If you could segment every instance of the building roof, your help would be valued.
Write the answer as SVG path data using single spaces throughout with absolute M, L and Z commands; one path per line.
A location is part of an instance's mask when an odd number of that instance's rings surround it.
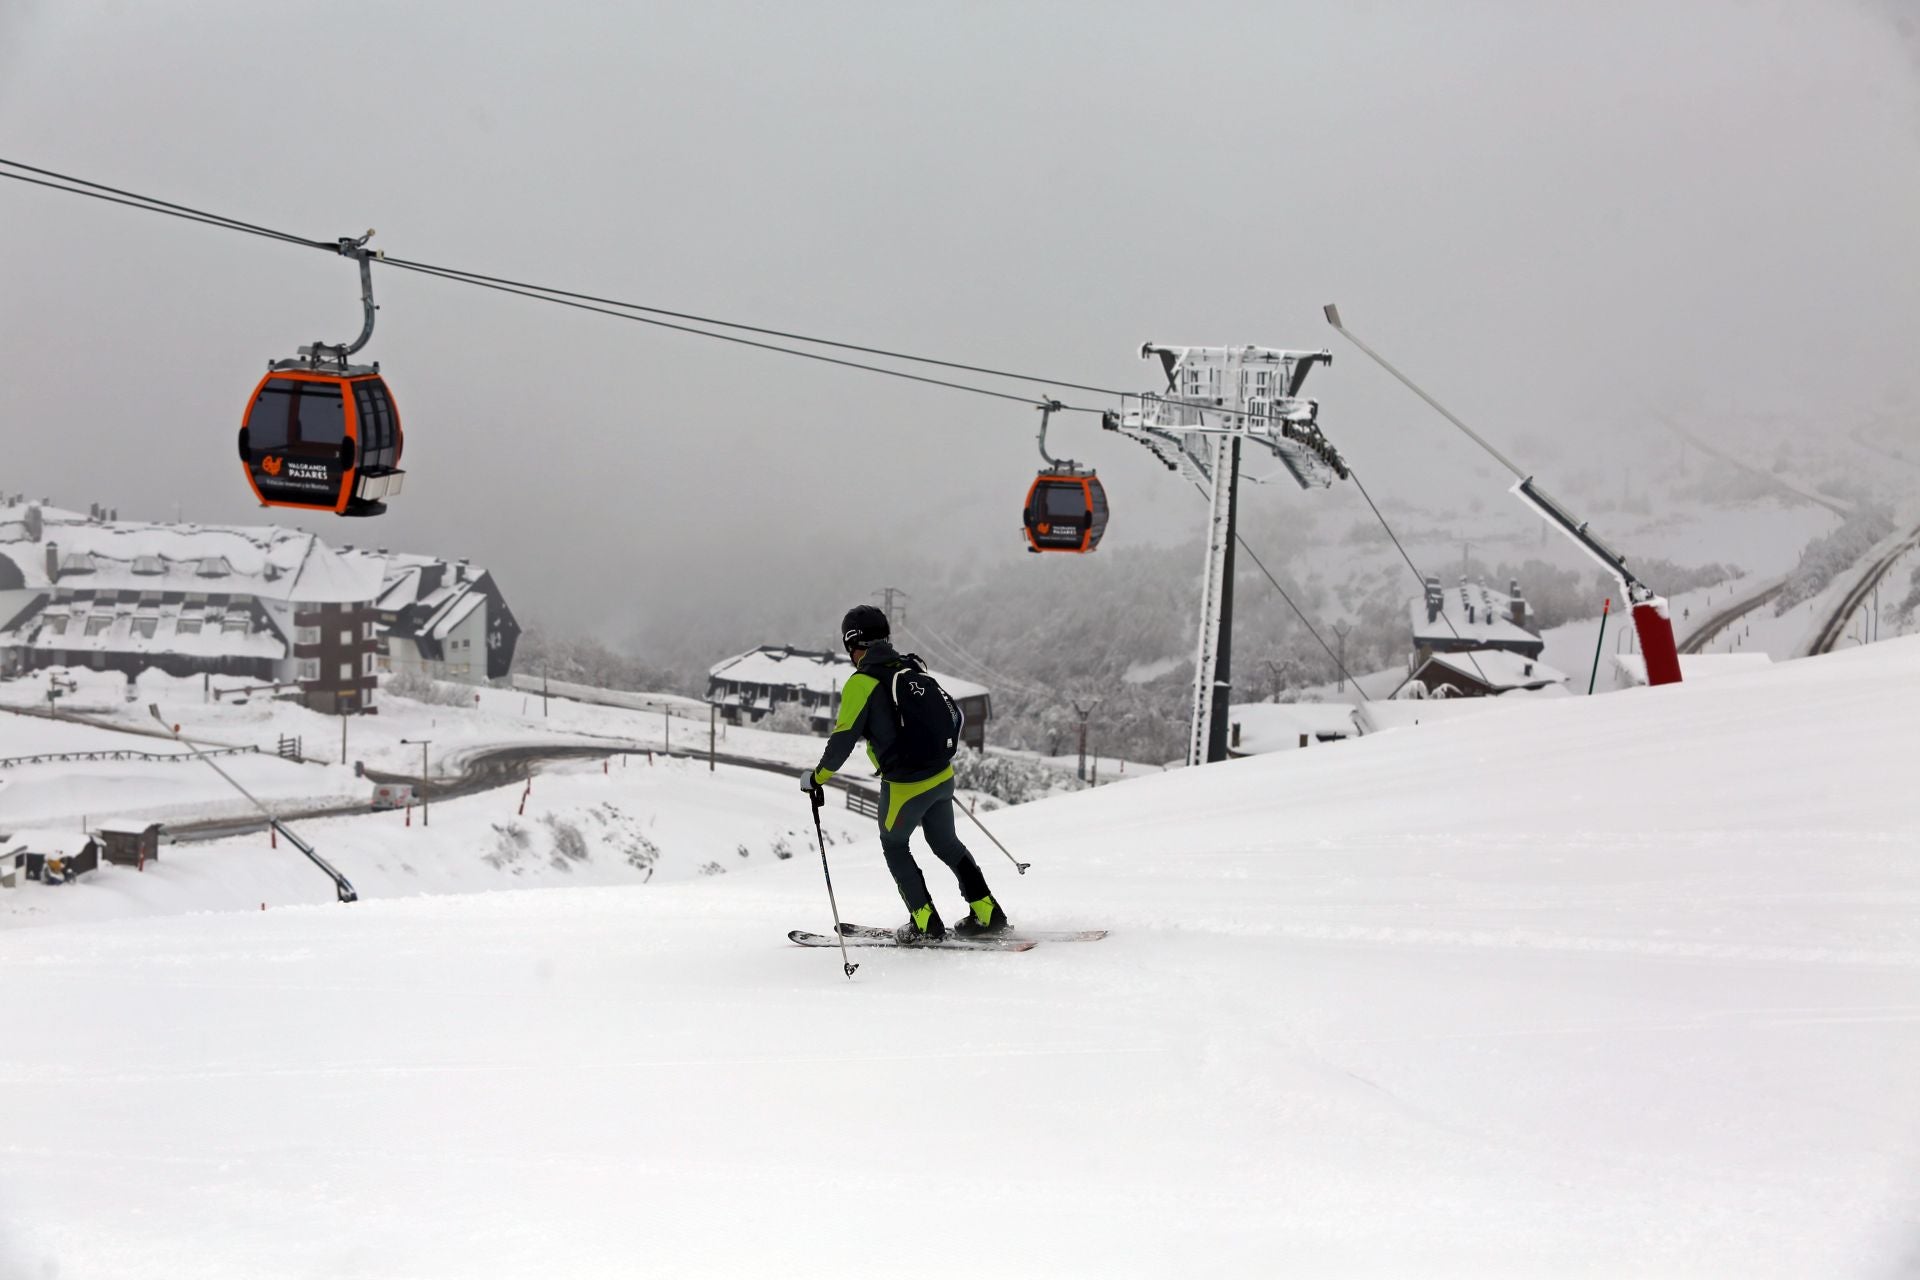
M 754 686 L 802 689 L 831 697 L 837 694 L 853 671 L 853 665 L 847 656 L 830 652 L 803 650 L 781 645 L 765 645 L 715 664 L 710 670 L 710 679 L 731 681 Z M 955 699 L 989 696 L 990 690 L 985 686 L 930 670 L 936 681 Z
M 1353 704 L 1328 702 L 1268 703 L 1233 704 L 1229 709 L 1229 723 L 1240 727 L 1239 741 L 1234 745 L 1229 735 L 1230 750 L 1242 754 L 1256 754 L 1298 747 L 1301 734 L 1314 738 L 1358 736 Z
M 1482 714 L 1517 705 L 1520 700 L 1509 697 L 1460 697 L 1456 698 L 1410 698 L 1376 699 L 1361 705 L 1355 712 L 1356 721 L 1363 733 L 1372 734 L 1394 729 Z
M 23 503 L 0 507 L 0 553 L 14 562 L 28 588 L 70 587 L 76 590 L 242 594 L 294 603 L 367 601 L 379 594 L 385 566 L 377 559 L 351 564 L 314 534 L 276 527 L 251 527 L 99 520 L 53 507 L 40 507 L 41 537 L 29 541 Z M 47 546 L 57 546 L 57 583 L 47 573 Z
M 28 852 L 63 857 L 78 855 L 92 839 L 90 833 L 68 829 L 49 829 L 36 828 L 20 830 L 0 836 L 0 854 L 10 855 L 19 852 Z
M 422 629 L 437 640 L 444 640 L 448 634 L 475 611 L 486 603 L 487 597 L 483 592 L 473 589 L 474 583 L 468 582 L 461 585 L 462 589 L 449 600 Z
M 1413 597 L 1407 604 L 1414 647 L 1451 647 L 1465 643 L 1475 647 L 1512 647 L 1542 644 L 1541 638 L 1535 633 L 1510 621 L 1516 597 L 1481 584 L 1464 582 L 1440 591 L 1442 606 L 1435 618 L 1429 622 L 1425 595 Z
M 1771 656 L 1763 652 L 1744 652 L 1725 654 L 1682 654 L 1679 658 L 1683 683 L 1755 670 L 1772 664 Z M 1633 684 L 1644 686 L 1647 682 L 1644 654 L 1615 654 L 1613 660 L 1619 671 Z
M 1435 652 L 1423 663 L 1420 670 L 1436 665 L 1463 678 L 1486 686 L 1497 692 L 1515 689 L 1535 689 L 1564 682 L 1568 676 L 1543 662 L 1503 649 L 1481 648 L 1453 653 Z

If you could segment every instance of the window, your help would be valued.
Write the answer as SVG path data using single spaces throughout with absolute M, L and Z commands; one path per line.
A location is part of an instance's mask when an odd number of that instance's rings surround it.
M 113 618 L 108 615 L 96 615 L 88 617 L 84 634 L 89 637 L 100 635 L 104 633 L 112 626 Z
M 133 634 L 141 638 L 152 639 L 156 633 L 158 620 L 156 616 L 138 616 L 133 619 L 132 628 Z
M 1051 520 L 1084 520 L 1087 514 L 1087 505 L 1085 493 L 1078 485 L 1051 485 L 1043 487 L 1044 511 Z
M 353 629 L 350 627 L 339 632 L 337 640 L 338 645 L 342 647 L 349 647 L 353 645 L 355 637 Z
M 317 681 L 320 676 L 320 667 L 318 658 L 299 659 L 296 664 L 296 679 L 303 681 Z
M 296 644 L 309 645 L 318 645 L 322 639 L 320 629 L 316 626 L 301 626 L 296 629 Z
M 202 618 L 197 616 L 191 617 L 182 616 L 178 621 L 175 630 L 177 635 L 195 635 L 201 633 L 203 622 Z
M 339 664 L 339 679 L 344 680 L 350 680 L 354 678 L 354 664 L 350 662 Z
M 397 460 L 397 434 L 391 402 L 383 382 L 376 378 L 353 383 L 356 414 L 356 433 L 359 439 L 361 464 L 365 466 L 394 466 Z
M 250 623 L 247 615 L 239 613 L 228 613 L 222 621 L 222 634 L 246 634 L 250 629 Z
M 66 614 L 47 617 L 43 630 L 45 635 L 52 636 L 60 636 L 65 634 L 68 624 L 68 618 Z
M 339 384 L 275 378 L 262 387 L 247 417 L 248 446 L 255 454 L 276 450 L 317 456 L 334 455 L 345 438 L 345 412 Z

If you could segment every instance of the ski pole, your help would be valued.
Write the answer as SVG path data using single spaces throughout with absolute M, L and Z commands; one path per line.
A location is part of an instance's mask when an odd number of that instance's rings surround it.
M 973 821 L 988 838 L 1016 867 L 1020 875 L 1024 876 L 1030 867 L 1029 863 L 1018 861 L 978 818 L 970 809 L 966 809 L 967 816 Z
M 835 927 L 835 934 L 839 941 L 842 952 L 844 973 L 850 980 L 858 966 L 848 958 L 846 945 L 832 885 L 820 816 L 825 800 L 825 789 L 816 785 L 810 792 L 810 802 L 821 854 L 823 871 Z

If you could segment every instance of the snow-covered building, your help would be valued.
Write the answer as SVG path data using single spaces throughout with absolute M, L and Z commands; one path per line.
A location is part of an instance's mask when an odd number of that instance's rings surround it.
M 1228 755 L 1235 758 L 1337 741 L 1359 736 L 1352 704 L 1340 702 L 1313 702 L 1281 703 L 1233 704 L 1229 709 Z
M 1475 697 L 1496 696 L 1519 690 L 1531 691 L 1564 685 L 1566 674 L 1532 657 L 1504 649 L 1481 648 L 1459 652 L 1435 652 L 1418 661 L 1409 677 L 1408 686 L 1424 688 L 1426 697 Z
M 1702 654 L 1680 654 L 1681 681 L 1688 683 L 1756 670 L 1772 664 L 1771 656 L 1762 650 L 1736 653 Z M 1644 655 L 1639 653 L 1615 654 L 1612 661 L 1622 677 L 1632 686 L 1643 686 L 1648 683 Z
M 356 551 L 349 557 L 377 557 L 384 567 L 384 583 L 374 606 L 383 639 L 382 667 L 395 672 L 416 672 L 435 678 L 478 684 L 508 678 L 521 629 L 491 573 L 463 559 L 451 562 L 423 556 Z
M 1537 660 L 1545 649 L 1542 636 L 1529 628 L 1530 613 L 1516 580 L 1505 593 L 1465 578 L 1451 591 L 1442 588 L 1438 577 L 1428 576 L 1423 596 L 1413 598 L 1408 605 L 1413 649 L 1417 662 L 1427 654 L 1487 649 L 1504 650 Z
M 364 711 L 372 705 L 378 670 L 391 662 L 391 649 L 443 663 L 449 651 L 462 655 L 457 671 L 431 672 L 483 680 L 497 660 L 504 675 L 518 630 L 489 575 L 457 571 L 426 557 L 334 550 L 315 535 L 289 529 L 118 521 L 97 510 L 84 515 L 14 498 L 0 503 L 0 675 L 48 667 L 76 666 L 134 674 L 153 667 L 173 675 L 226 674 L 291 688 L 314 710 L 344 713 Z M 465 658 L 475 643 L 486 650 L 487 660 Z
M 710 667 L 707 699 L 729 724 L 755 724 L 783 706 L 797 706 L 806 716 L 812 731 L 823 736 L 830 733 L 838 712 L 840 691 L 854 667 L 845 654 L 805 650 L 783 645 L 765 645 L 725 660 Z M 931 673 L 960 707 L 966 720 L 961 739 L 976 750 L 984 750 L 986 726 L 991 714 L 990 691 L 984 686 L 935 671 Z

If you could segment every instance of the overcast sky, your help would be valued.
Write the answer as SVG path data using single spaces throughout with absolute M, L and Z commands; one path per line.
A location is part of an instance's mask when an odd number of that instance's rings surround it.
M 1504 489 L 1482 458 L 1324 326 L 1322 302 L 1507 448 L 1632 461 L 1622 423 L 1644 401 L 1694 406 L 1732 444 L 1743 413 L 1804 410 L 1809 431 L 1844 433 L 1864 414 L 1920 407 L 1920 29 L 1900 3 L 1314 4 L 279 4 L 0 0 L 0 155 L 322 238 L 378 228 L 375 244 L 404 257 L 1102 385 L 1152 387 L 1142 341 L 1332 347 L 1336 363 L 1311 379 L 1326 429 L 1385 499 Z M 280 516 L 336 540 L 470 556 L 494 569 L 524 618 L 616 634 L 684 611 L 819 598 L 834 617 L 852 583 L 912 582 L 942 561 L 1022 560 L 1017 509 L 1037 462 L 1028 408 L 841 371 L 384 270 L 374 343 L 408 429 L 408 492 L 377 522 Z M 245 398 L 269 358 L 357 332 L 356 279 L 343 260 L 0 182 L 0 486 L 138 516 L 259 522 L 232 448 Z M 1114 498 L 1109 547 L 1186 536 L 1201 516 L 1192 491 L 1082 417 L 1052 443 L 1101 469 Z M 1363 513 L 1350 488 L 1314 493 L 1259 491 L 1247 520 L 1302 502 Z

